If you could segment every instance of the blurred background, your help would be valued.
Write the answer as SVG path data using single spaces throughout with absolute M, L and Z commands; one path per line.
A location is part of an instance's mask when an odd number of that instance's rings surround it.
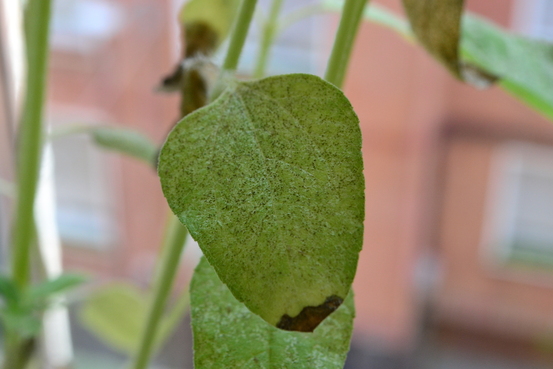
M 366 182 L 366 208 L 365 241 L 355 282 L 357 314 L 353 341 L 346 368 L 391 369 L 539 369 L 553 366 L 553 125 L 495 86 L 482 92 L 457 81 L 427 55 L 386 28 L 364 22 L 357 40 L 344 90 L 361 119 Z M 177 14 L 184 0 L 54 0 L 48 92 L 48 121 L 53 131 L 77 124 L 109 124 L 137 129 L 160 144 L 178 117 L 178 97 L 154 92 L 161 79 L 170 72 L 181 56 Z M 64 269 L 87 273 L 93 280 L 91 289 L 111 281 L 129 281 L 143 289 L 149 285 L 168 212 L 155 171 L 142 163 L 97 149 L 86 135 L 68 135 L 53 140 L 57 223 L 63 246 Z M 303 72 L 322 75 L 339 18 L 335 13 L 310 17 L 291 26 L 278 38 L 272 53 L 269 74 Z M 14 116 L 11 108 L 18 98 L 17 76 L 22 66 L 5 62 L 21 47 L 10 38 L 10 25 L 15 21 L 7 0 L 3 0 L 0 40 L 2 59 L 0 74 L 0 176 L 4 190 L 0 205 L 0 240 L 5 251 L 11 201 L 7 194 L 13 175 L 11 148 Z M 553 0 L 467 0 L 467 9 L 489 18 L 516 33 L 553 42 Z M 121 353 L 92 334 L 81 321 L 79 310 L 86 297 L 86 290 L 71 305 L 72 334 L 77 368 L 117 368 L 125 359 Z M 155 361 L 160 368 L 192 368 L 190 321 L 186 317 Z M 241 63 L 241 73 L 248 75 L 256 56 L 260 27 L 254 21 Z M 185 253 L 175 296 L 184 288 L 201 253 L 191 244 Z M 284 15 L 317 0 L 285 0 Z M 400 13 L 400 0 L 372 0 Z M 264 0 L 258 5 L 267 13 L 270 2 Z

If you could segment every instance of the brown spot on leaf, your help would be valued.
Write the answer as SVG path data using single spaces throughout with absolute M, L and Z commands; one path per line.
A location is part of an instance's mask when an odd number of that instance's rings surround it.
M 310 306 L 304 307 L 300 313 L 295 317 L 291 317 L 287 314 L 283 315 L 277 325 L 277 328 L 290 331 L 311 332 L 329 315 L 337 309 L 342 304 L 343 299 L 335 295 L 334 295 L 327 298 L 323 304 L 316 306 Z

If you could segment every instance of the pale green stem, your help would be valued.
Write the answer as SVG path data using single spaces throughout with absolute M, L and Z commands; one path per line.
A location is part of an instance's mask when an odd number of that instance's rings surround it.
M 177 328 L 183 317 L 190 307 L 190 296 L 188 287 L 186 287 L 174 304 L 172 308 L 166 315 L 159 329 L 154 346 L 155 349 L 161 347 L 174 332 Z
M 257 0 L 242 0 L 231 36 L 228 51 L 222 67 L 224 72 L 236 70 L 239 60 L 247 35 L 257 2 Z
M 253 74 L 254 78 L 262 78 L 265 74 L 271 46 L 273 44 L 278 28 L 278 19 L 282 5 L 283 0 L 273 0 L 270 11 L 269 16 L 263 25 L 263 31 L 260 43 L 259 52 L 256 65 Z
M 187 229 L 181 224 L 177 217 L 171 214 L 162 248 L 162 252 L 159 265 L 156 273 L 153 291 L 154 291 L 153 299 L 150 306 L 145 327 L 142 333 L 138 350 L 133 362 L 132 368 L 137 369 L 144 369 L 148 367 L 156 342 L 157 331 L 162 317 L 163 317 L 165 306 L 170 293 L 179 264 L 187 233 Z
M 48 41 L 51 4 L 50 0 L 30 0 L 27 5 L 25 17 L 25 35 L 27 58 L 27 68 L 26 91 L 19 130 L 17 152 L 17 195 L 12 242 L 12 278 L 23 289 L 29 281 L 31 247 L 34 239 L 34 205 L 40 166 L 43 105 L 44 105 L 48 54 Z M 4 368 L 9 369 L 23 369 L 32 353 L 29 348 L 28 341 L 21 338 L 18 333 L 8 329 L 5 338 L 5 357 Z
M 329 82 L 340 88 L 342 87 L 353 46 L 361 21 L 367 0 L 346 0 L 342 14 L 339 26 L 325 75 L 325 79 Z
M 41 151 L 43 105 L 45 97 L 50 9 L 50 0 L 32 0 L 27 4 L 25 22 L 27 53 L 27 74 L 26 93 L 19 133 L 17 160 L 17 169 L 18 191 L 15 222 L 13 233 L 12 264 L 12 273 L 14 279 L 21 288 L 28 283 L 30 262 L 29 258 L 34 229 L 33 213 L 39 170 Z
M 239 60 L 247 35 L 252 18 L 256 8 L 257 0 L 242 0 L 238 12 L 238 16 L 235 22 L 230 38 L 229 46 L 222 68 L 222 70 L 214 87 L 210 96 L 210 101 L 214 101 L 224 90 L 227 76 L 236 70 Z

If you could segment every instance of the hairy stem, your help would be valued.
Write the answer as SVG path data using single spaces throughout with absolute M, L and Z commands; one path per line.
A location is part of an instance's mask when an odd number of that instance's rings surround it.
M 138 350 L 133 363 L 132 368 L 137 369 L 144 369 L 148 367 L 153 352 L 156 345 L 159 325 L 164 313 L 165 306 L 170 293 L 179 264 L 187 233 L 187 229 L 181 224 L 177 217 L 171 213 L 162 248 L 162 253 L 160 257 L 160 262 L 156 273 L 153 291 L 154 295 L 149 311 L 145 327 L 142 333 Z
M 335 40 L 326 71 L 325 79 L 329 82 L 340 88 L 342 87 L 353 46 L 360 24 L 363 14 L 363 10 L 368 0 L 346 0 Z
M 268 18 L 263 27 L 263 32 L 260 43 L 257 61 L 253 75 L 256 78 L 262 78 L 265 74 L 271 46 L 273 43 L 278 30 L 278 18 L 282 5 L 283 0 L 273 0 Z

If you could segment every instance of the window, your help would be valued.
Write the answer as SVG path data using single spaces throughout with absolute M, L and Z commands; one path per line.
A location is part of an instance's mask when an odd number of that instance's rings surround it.
M 318 55 L 322 38 L 318 36 L 321 30 L 317 17 L 310 16 L 298 21 L 278 34 L 272 47 L 267 70 L 267 74 L 306 73 L 318 74 L 320 68 Z M 253 20 L 240 63 L 241 70 L 245 72 L 253 72 L 257 58 L 262 29 L 259 21 Z M 295 1 L 284 1 L 282 7 L 279 19 L 284 20 L 287 15 L 307 6 L 317 4 L 318 0 L 297 0 Z M 271 4 L 270 0 L 259 0 L 258 6 L 266 18 Z
M 116 158 L 102 151 L 95 146 L 88 135 L 70 135 L 53 140 L 57 220 L 60 234 L 65 245 L 79 246 L 97 249 L 105 249 L 117 242 L 118 238 L 116 189 L 117 181 L 116 172 L 114 166 Z M 87 113 L 83 112 L 79 117 L 79 121 L 86 121 Z M 60 119 L 73 121 L 77 119 Z
M 515 30 L 525 35 L 533 38 L 551 42 L 553 42 L 553 0 L 517 0 L 515 3 L 513 15 L 513 25 Z
M 112 1 L 100 0 L 58 0 L 53 3 L 52 28 L 51 44 L 53 48 L 68 51 L 73 51 L 81 53 L 89 53 L 110 39 L 120 30 L 122 22 L 122 10 L 120 5 Z
M 553 147 L 520 142 L 510 142 L 505 144 L 496 152 L 492 165 L 489 193 L 488 217 L 487 232 L 485 242 L 492 254 L 494 259 L 506 264 L 514 263 L 538 266 L 553 266 Z

